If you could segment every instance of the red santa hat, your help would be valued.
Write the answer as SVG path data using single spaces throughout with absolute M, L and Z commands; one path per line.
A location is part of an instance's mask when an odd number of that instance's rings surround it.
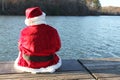
M 31 7 L 33 8 L 29 8 L 27 9 L 25 14 L 26 14 L 25 24 L 28 26 L 36 25 L 41 24 L 46 24 L 45 19 L 46 14 L 38 7 Z

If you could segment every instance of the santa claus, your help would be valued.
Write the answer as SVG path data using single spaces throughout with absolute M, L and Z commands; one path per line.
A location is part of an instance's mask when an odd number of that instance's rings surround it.
M 46 24 L 45 19 L 46 14 L 38 7 L 33 7 L 31 8 L 26 9 L 26 16 L 25 23 L 27 26 L 23 29 L 21 30 L 20 37 L 18 43 L 19 54 L 16 60 L 15 61 L 15 68 L 18 70 L 25 71 L 23 72 L 40 73 L 48 72 L 52 73 L 56 71 L 61 65 L 61 61 L 60 57 L 55 53 L 60 50 L 61 44 L 60 38 L 58 33 L 56 29 Z

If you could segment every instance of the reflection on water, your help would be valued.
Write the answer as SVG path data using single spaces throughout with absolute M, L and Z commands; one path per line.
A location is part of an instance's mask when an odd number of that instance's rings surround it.
M 64 59 L 70 59 L 89 58 L 94 58 L 113 57 L 120 57 L 120 25 L 119 20 L 120 22 L 120 17 L 118 16 L 89 16 L 85 17 L 73 16 L 72 17 L 68 16 L 69 17 L 61 16 L 53 16 L 55 17 L 50 16 L 48 17 L 47 18 L 47 23 L 55 27 L 58 31 L 60 35 L 62 42 L 62 47 L 60 51 L 57 53 Z M 25 27 L 24 21 L 25 17 L 23 16 L 0 16 L 0 60 L 3 61 L 10 60 L 14 60 L 17 56 L 18 52 L 17 47 L 17 41 L 19 37 L 19 33 L 22 28 Z

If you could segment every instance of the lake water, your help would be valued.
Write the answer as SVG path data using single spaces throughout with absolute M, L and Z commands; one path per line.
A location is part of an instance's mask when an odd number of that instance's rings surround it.
M 58 53 L 61 57 L 63 59 L 70 59 L 89 58 L 106 58 L 113 57 L 117 58 L 120 57 L 120 16 L 86 16 L 82 17 L 78 16 L 66 16 L 68 17 L 62 16 L 49 16 L 45 18 L 48 24 L 56 28 L 58 31 L 60 35 L 62 43 L 62 47 L 60 51 Z M 6 61 L 15 60 L 18 54 L 17 43 L 19 36 L 20 30 L 25 27 L 24 21 L 25 17 L 26 16 L 0 16 L 0 61 Z

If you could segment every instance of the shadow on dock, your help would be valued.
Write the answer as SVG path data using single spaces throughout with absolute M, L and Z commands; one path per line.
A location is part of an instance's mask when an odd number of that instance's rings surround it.
M 120 58 L 103 58 L 101 59 L 80 59 L 79 61 L 91 75 L 94 76 L 95 79 L 106 80 L 118 80 L 119 79 L 120 80 Z

